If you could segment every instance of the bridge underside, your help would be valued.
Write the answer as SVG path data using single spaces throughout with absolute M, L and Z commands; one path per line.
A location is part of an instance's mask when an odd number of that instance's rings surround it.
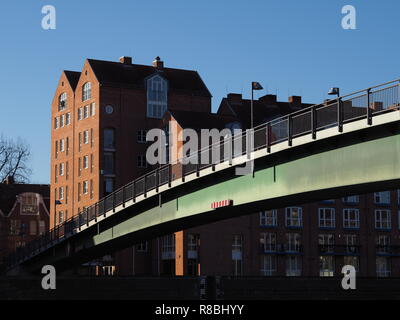
M 182 185 L 128 207 L 91 227 L 61 242 L 23 263 L 21 267 L 30 272 L 38 272 L 45 263 L 55 265 L 58 270 L 70 269 L 77 265 L 130 246 L 136 243 L 188 228 L 230 218 L 254 213 L 260 210 L 273 209 L 315 201 L 335 198 L 347 195 L 400 188 L 400 131 L 398 121 L 388 124 L 348 133 L 287 149 L 283 151 L 256 159 L 254 175 L 236 176 L 234 167 L 213 174 Z M 233 206 L 211 211 L 211 203 L 228 199 L 233 200 Z

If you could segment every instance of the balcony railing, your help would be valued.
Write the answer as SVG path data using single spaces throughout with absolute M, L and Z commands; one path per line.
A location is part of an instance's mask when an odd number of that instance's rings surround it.
M 135 180 L 115 191 L 83 211 L 39 237 L 11 255 L 6 260 L 6 265 L 11 266 L 17 264 L 44 250 L 67 237 L 79 232 L 83 226 L 88 226 L 93 221 L 97 222 L 98 217 L 106 216 L 107 212 L 114 211 L 120 205 L 125 206 L 129 200 L 135 202 L 140 195 L 146 197 L 148 192 L 167 185 L 170 187 L 173 180 L 185 180 L 185 176 L 196 173 L 199 177 L 201 170 L 212 167 L 220 163 L 232 160 L 257 150 L 266 149 L 267 153 L 271 153 L 271 147 L 277 144 L 286 142 L 291 147 L 293 138 L 309 135 L 315 140 L 319 131 L 335 127 L 342 133 L 344 124 L 358 120 L 366 119 L 366 125 L 372 125 L 374 116 L 400 109 L 400 80 L 396 80 L 366 89 L 297 111 L 273 120 L 256 127 L 247 133 L 239 134 L 205 148 L 198 151 L 198 157 L 209 157 L 216 148 L 229 150 L 229 157 L 222 151 L 217 163 L 183 164 L 179 161 L 165 165 Z M 232 148 L 240 142 L 241 148 Z
M 360 254 L 361 245 L 332 245 L 328 244 L 326 245 L 318 245 L 318 248 L 319 254 L 324 255 L 356 255 Z

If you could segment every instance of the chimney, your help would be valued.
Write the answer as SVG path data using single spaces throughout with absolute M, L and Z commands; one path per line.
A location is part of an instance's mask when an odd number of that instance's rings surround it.
M 259 101 L 263 102 L 263 103 L 268 105 L 272 104 L 276 104 L 277 100 L 277 96 L 275 95 L 268 94 L 268 95 L 263 96 L 259 98 Z
M 131 65 L 132 63 L 132 57 L 124 56 L 122 56 L 119 60 L 122 64 Z
M 241 104 L 242 102 L 242 94 L 229 93 L 227 96 L 227 99 L 229 103 L 234 104 Z
M 14 177 L 12 176 L 7 176 L 4 180 L 4 182 L 3 183 L 7 185 L 11 185 L 15 183 Z
M 288 102 L 297 106 L 302 104 L 302 97 L 300 96 L 291 96 L 288 98 Z
M 154 67 L 161 70 L 164 68 L 164 63 L 158 55 L 152 63 L 153 67 Z

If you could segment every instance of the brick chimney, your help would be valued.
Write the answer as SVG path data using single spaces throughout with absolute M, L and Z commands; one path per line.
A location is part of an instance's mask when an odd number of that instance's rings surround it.
M 14 177 L 12 176 L 7 176 L 4 180 L 4 182 L 3 183 L 7 185 L 11 185 L 15 183 Z
M 302 97 L 300 96 L 291 96 L 288 98 L 288 102 L 297 106 L 300 105 L 301 105 L 302 101 Z
M 268 94 L 268 95 L 263 96 L 259 98 L 259 101 L 263 102 L 263 103 L 268 105 L 272 104 L 276 104 L 277 100 L 277 96 L 275 95 Z
M 132 57 L 124 56 L 122 56 L 119 60 L 122 64 L 131 65 L 132 63 Z
M 152 63 L 153 67 L 154 67 L 161 70 L 162 69 L 164 68 L 164 63 L 158 55 Z
M 242 94 L 230 93 L 227 95 L 227 99 L 229 103 L 234 104 L 241 104 L 242 102 Z

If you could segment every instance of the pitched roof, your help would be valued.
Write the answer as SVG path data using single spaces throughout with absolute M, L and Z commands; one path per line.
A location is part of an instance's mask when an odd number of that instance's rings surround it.
M 64 70 L 64 72 L 73 90 L 75 90 L 76 87 L 79 81 L 79 77 L 80 79 L 81 72 L 72 71 Z
M 47 206 L 49 207 L 50 188 L 49 185 L 22 184 L 8 184 L 0 183 L 0 209 L 6 217 L 8 216 L 15 203 L 17 199 L 17 195 L 24 193 L 37 193 L 42 195 Z
M 122 86 L 137 88 L 143 88 L 145 78 L 157 73 L 158 73 L 168 80 L 170 86 L 174 91 L 189 92 L 195 95 L 211 97 L 211 94 L 199 75 L 196 71 L 168 68 L 164 68 L 159 70 L 152 66 L 133 64 L 126 64 L 117 62 L 87 59 L 99 82 L 103 84 Z
M 220 115 L 212 113 L 200 112 L 187 111 L 173 110 L 168 111 L 183 129 L 188 128 L 196 130 L 203 129 L 213 129 L 211 128 L 219 129 L 223 129 L 227 126 L 225 125 L 239 120 L 234 116 L 230 116 Z

